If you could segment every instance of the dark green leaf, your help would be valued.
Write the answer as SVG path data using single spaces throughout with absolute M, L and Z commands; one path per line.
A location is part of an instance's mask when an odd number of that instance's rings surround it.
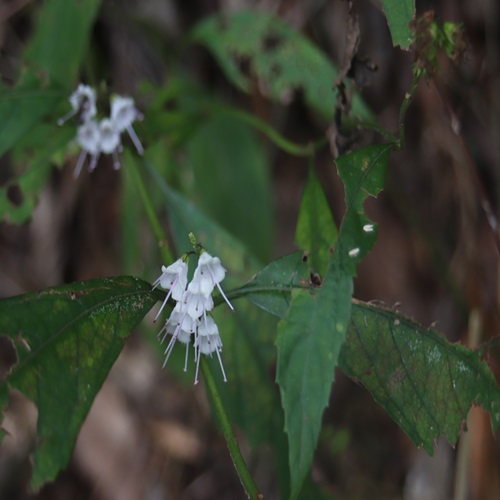
M 432 455 L 435 439 L 443 433 L 453 446 L 456 442 L 470 406 L 480 405 L 490 413 L 494 430 L 500 426 L 500 390 L 488 366 L 479 352 L 472 351 L 458 344 L 452 344 L 434 329 L 425 328 L 411 320 L 393 311 L 360 302 L 354 301 L 347 336 L 341 348 L 338 363 L 343 372 L 363 385 L 370 391 L 375 399 L 392 417 L 416 444 Z M 239 296 L 245 296 L 267 311 L 282 317 L 285 312 L 283 302 L 291 293 L 291 289 L 304 290 L 304 282 L 294 277 L 307 270 L 299 252 L 273 262 L 247 284 L 233 292 Z M 283 289 L 276 283 L 279 276 L 282 283 L 291 283 L 291 288 Z M 263 304 L 259 298 L 264 296 L 269 297 Z
M 46 0 L 38 12 L 36 28 L 25 53 L 25 58 L 29 66 L 16 86 L 11 90 L 3 91 L 0 100 L 0 156 L 13 146 L 16 142 L 42 119 L 54 110 L 58 103 L 67 98 L 70 92 L 68 87 L 73 85 L 86 50 L 93 21 L 101 0 L 90 0 L 83 2 L 60 0 Z
M 312 168 L 309 170 L 309 176 L 302 199 L 297 225 L 295 237 L 295 241 L 299 247 L 309 251 L 309 262 L 313 270 L 321 275 L 324 275 L 331 257 L 331 251 L 338 235 L 337 228 L 334 221 L 326 198 L 320 183 Z
M 302 288 L 309 286 L 309 274 L 308 267 L 306 263 L 307 259 L 303 252 L 297 252 L 273 261 L 256 274 L 251 280 L 241 287 L 233 291 L 229 296 L 244 296 L 266 311 L 280 318 L 284 317 L 291 303 L 291 293 L 293 289 Z
M 70 1 L 66 0 L 46 0 L 42 5 L 36 17 L 37 22 L 35 32 L 26 51 L 25 58 L 36 71 L 45 73 L 45 77 L 64 88 L 70 83 L 72 85 L 79 69 L 87 48 L 94 19 L 101 4 L 101 0 Z
M 415 0 L 382 0 L 382 6 L 385 13 L 391 34 L 394 47 L 398 45 L 404 49 L 408 49 L 413 40 L 413 35 L 410 26 L 410 22 L 414 19 L 415 13 Z
M 295 90 L 302 89 L 307 103 L 328 119 L 332 118 L 335 106 L 335 94 L 333 87 L 338 73 L 325 55 L 316 46 L 285 22 L 262 11 L 250 10 L 215 16 L 202 21 L 193 31 L 193 39 L 207 47 L 214 54 L 229 80 L 242 90 L 249 92 L 253 87 L 247 74 L 254 74 L 259 80 L 260 87 L 273 99 L 283 102 L 288 101 Z M 368 113 L 361 100 L 354 97 L 353 110 L 355 114 L 367 116 Z M 245 75 L 241 68 L 245 66 L 248 70 Z
M 210 216 L 220 223 L 248 247 L 253 254 L 264 260 L 269 258 L 272 240 L 271 193 L 267 162 L 261 145 L 252 129 L 240 120 L 228 114 L 214 114 L 200 127 L 186 145 L 187 159 L 193 169 L 194 177 L 195 197 L 199 202 L 200 207 Z
M 383 145 L 366 148 L 340 157 L 337 161 L 339 173 L 345 185 L 347 209 L 333 255 L 320 288 L 312 293 L 304 290 L 292 292 L 292 303 L 287 314 L 278 326 L 278 335 L 276 343 L 278 350 L 277 380 L 279 384 L 285 413 L 285 427 L 289 440 L 292 498 L 299 494 L 302 482 L 311 464 L 321 425 L 322 413 L 328 402 L 339 353 L 346 334 L 351 312 L 352 282 L 359 261 L 371 248 L 376 238 L 375 227 L 364 214 L 363 203 L 368 196 L 376 196 L 382 188 L 389 152 L 392 146 Z
M 73 129 L 70 127 L 57 130 L 51 141 L 45 141 L 45 145 L 41 149 L 37 151 L 32 161 L 29 162 L 29 169 L 21 173 L 18 173 L 4 185 L 0 187 L 0 220 L 4 220 L 13 223 L 20 224 L 29 219 L 36 205 L 36 198 L 45 185 L 48 176 L 53 167 L 51 160 L 54 154 L 68 143 L 74 133 Z
M 500 390 L 486 362 L 482 360 L 480 354 L 457 344 L 452 344 L 432 328 L 427 329 L 393 311 L 357 302 L 353 306 L 352 316 L 347 339 L 343 346 L 339 360 L 339 365 L 343 372 L 358 381 L 370 391 L 377 402 L 386 410 L 417 446 L 422 447 L 432 456 L 435 440 L 443 433 L 452 445 L 456 443 L 470 407 L 478 404 L 490 413 L 494 430 L 500 426 Z
M 12 339 L 16 346 L 18 361 L 6 381 L 0 384 L 0 407 L 4 408 L 7 403 L 10 389 L 17 389 L 36 404 L 38 411 L 38 430 L 39 444 L 33 455 L 34 466 L 31 484 L 34 489 L 51 479 L 68 463 L 79 429 L 90 408 L 95 397 L 122 348 L 129 332 L 134 328 L 162 295 L 159 291 L 153 292 L 150 284 L 133 277 L 99 278 L 98 279 L 47 289 L 41 292 L 27 294 L 0 301 L 0 333 Z

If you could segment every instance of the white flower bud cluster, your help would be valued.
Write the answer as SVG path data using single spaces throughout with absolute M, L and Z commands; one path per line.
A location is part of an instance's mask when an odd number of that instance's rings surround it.
M 163 334 L 161 341 L 163 343 L 167 336 L 172 335 L 165 351 L 165 367 L 176 341 L 186 344 L 185 372 L 187 368 L 188 352 L 192 336 L 194 337 L 194 357 L 196 364 L 195 385 L 198 381 L 199 365 L 201 354 L 210 355 L 215 352 L 218 358 L 224 380 L 227 381 L 220 354 L 222 344 L 217 325 L 209 313 L 214 307 L 212 292 L 216 286 L 232 311 L 233 307 L 220 286 L 220 282 L 225 278 L 226 270 L 221 264 L 219 257 L 213 257 L 204 250 L 199 257 L 198 264 L 192 279 L 188 284 L 188 266 L 183 257 L 167 267 L 163 266 L 161 275 L 153 284 L 153 288 L 160 286 L 169 291 L 155 319 L 159 316 L 170 297 L 177 302 L 164 327 L 159 331 L 158 338 Z
M 120 96 L 113 96 L 111 100 L 111 112 L 110 117 L 97 121 L 96 95 L 94 89 L 87 85 L 79 84 L 77 88 L 69 98 L 72 109 L 68 114 L 58 120 L 58 125 L 62 125 L 71 117 L 78 115 L 81 122 L 77 130 L 76 141 L 82 149 L 74 171 L 74 178 L 78 177 L 84 164 L 86 157 L 90 155 L 89 171 L 92 172 L 96 167 L 101 154 L 113 154 L 114 169 L 120 169 L 118 155 L 122 150 L 121 133 L 126 130 L 139 154 L 143 154 L 144 150 L 132 126 L 133 121 L 143 119 L 143 115 L 138 111 L 132 98 Z

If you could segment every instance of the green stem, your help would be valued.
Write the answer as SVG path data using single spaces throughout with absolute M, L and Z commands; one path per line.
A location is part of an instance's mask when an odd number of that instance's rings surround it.
M 224 113 L 235 117 L 255 128 L 267 136 L 267 138 L 282 150 L 290 155 L 302 157 L 309 157 L 313 155 L 315 151 L 324 146 L 328 142 L 326 138 L 322 138 L 304 145 L 297 144 L 287 139 L 278 132 L 271 126 L 253 115 L 241 110 L 226 106 L 209 104 L 210 111 L 216 113 Z
M 412 83 L 410 89 L 406 94 L 400 109 L 399 116 L 399 139 L 397 143 L 397 150 L 403 150 L 405 146 L 405 127 L 404 123 L 407 110 L 411 102 L 412 101 L 422 74 L 415 71 L 414 70 Z
M 157 216 L 141 176 L 137 168 L 135 159 L 129 154 L 125 158 L 127 171 L 130 172 L 140 197 L 144 206 L 145 211 L 154 234 L 157 240 L 164 262 L 168 264 L 173 262 L 173 257 L 169 247 L 168 241 L 162 226 Z
M 201 364 L 208 392 L 213 402 L 216 413 L 233 462 L 242 484 L 250 498 L 255 499 L 260 499 L 262 497 L 255 485 L 243 459 L 222 401 L 218 392 L 214 379 L 211 367 L 205 358 L 203 358 Z M 127 156 L 126 160 L 127 168 L 132 176 L 144 206 L 153 231 L 159 243 L 163 258 L 167 262 L 172 262 L 172 258 L 168 246 L 166 235 L 158 218 L 149 197 L 139 171 L 133 158 Z M 151 165 L 148 167 L 152 170 L 155 168 Z
M 242 485 L 249 499 L 262 499 L 263 497 L 254 482 L 247 468 L 235 437 L 225 409 L 216 385 L 211 368 L 206 358 L 202 358 L 202 369 L 208 390 L 211 397 L 216 414 L 223 433 L 225 437 L 229 452 L 236 470 L 239 476 Z

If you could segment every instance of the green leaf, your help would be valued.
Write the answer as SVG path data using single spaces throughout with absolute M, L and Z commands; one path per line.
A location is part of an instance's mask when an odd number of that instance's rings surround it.
M 43 118 L 53 111 L 58 104 L 69 95 L 68 87 L 73 85 L 86 50 L 95 15 L 100 4 L 100 0 L 90 0 L 83 2 L 60 0 L 47 0 L 42 5 L 36 17 L 37 21 L 34 33 L 26 50 L 24 58 L 29 67 L 12 90 L 4 91 L 0 99 L 0 156 L 13 146 L 16 142 Z
M 273 261 L 256 274 L 252 279 L 242 286 L 229 293 L 229 297 L 234 297 L 244 296 L 264 310 L 280 318 L 284 317 L 291 303 L 291 294 L 292 290 L 309 286 L 309 279 L 310 275 L 307 264 L 307 256 L 302 252 L 297 252 Z
M 295 90 L 302 89 L 307 103 L 328 120 L 332 118 L 335 106 L 335 93 L 333 89 L 338 73 L 325 54 L 306 38 L 282 20 L 262 11 L 250 10 L 214 16 L 203 21 L 196 26 L 192 33 L 193 40 L 206 46 L 216 58 L 230 81 L 243 91 L 250 92 L 255 85 L 247 75 L 255 75 L 259 81 L 259 88 L 264 89 L 271 99 L 281 102 L 287 102 Z M 353 104 L 354 115 L 365 116 L 369 114 L 360 99 L 355 96 Z M 244 65 L 250 70 L 243 73 Z
M 283 413 L 276 395 L 276 388 L 269 371 L 269 365 L 275 354 L 273 343 L 275 332 L 275 323 L 269 316 L 262 314 L 247 301 L 232 301 L 236 312 L 229 311 L 220 298 L 215 302 L 223 305 L 213 311 L 223 343 L 222 359 L 229 382 L 223 384 L 216 358 L 211 362 L 218 388 L 231 421 L 243 430 L 252 446 L 265 442 L 271 443 L 275 453 L 276 469 L 283 498 L 288 497 L 289 474 L 285 452 L 287 445 L 283 429 Z M 233 284 L 242 282 L 259 269 L 260 265 L 244 245 L 212 219 L 199 210 L 195 205 L 166 185 L 153 167 L 148 165 L 154 179 L 164 196 L 164 203 L 167 205 L 172 231 L 180 253 L 193 249 L 186 235 L 192 231 L 205 246 L 208 251 L 220 258 L 222 263 L 229 271 L 222 285 L 225 290 Z
M 450 343 L 434 329 L 425 328 L 411 320 L 393 311 L 354 300 L 347 336 L 341 348 L 338 365 L 343 372 L 367 388 L 381 407 L 385 409 L 414 442 L 432 455 L 435 439 L 443 433 L 453 446 L 456 442 L 470 406 L 480 405 L 491 414 L 492 425 L 495 430 L 500 426 L 500 390 L 491 371 L 479 352 L 475 352 L 460 345 Z M 295 275 L 306 272 L 306 265 L 302 260 L 302 255 L 298 252 L 272 263 L 247 284 L 233 292 L 239 296 L 247 297 L 265 310 L 279 316 L 284 316 L 286 309 L 281 301 L 295 289 L 304 290 L 304 281 L 295 279 Z M 291 287 L 282 287 L 275 280 L 281 276 L 281 283 L 290 283 Z M 276 297 L 277 301 L 267 300 L 262 304 L 260 297 Z M 259 286 L 251 287 L 254 282 Z
M 68 98 L 70 91 L 67 87 L 73 85 L 86 51 L 93 22 L 101 0 L 90 0 L 83 2 L 63 0 L 47 0 L 42 4 L 36 17 L 35 31 L 24 54 L 24 60 L 27 66 L 16 85 L 10 90 L 3 89 L 0 98 L 0 157 L 17 144 L 18 141 L 40 124 L 41 120 L 52 113 L 60 103 Z M 35 197 L 42 189 L 50 172 L 48 161 L 49 153 L 55 150 L 55 142 L 60 146 L 59 140 L 64 137 L 69 140 L 68 129 L 61 133 L 54 132 L 54 137 L 48 137 L 46 147 L 39 153 L 41 157 L 29 166 L 28 170 L 10 179 L 7 186 L 3 186 L 0 195 L 0 220 L 4 219 L 17 223 L 22 223 L 28 219 L 35 205 Z
M 310 467 L 321 427 L 321 418 L 328 401 L 341 346 L 346 334 L 351 312 L 352 283 L 358 261 L 372 248 L 376 238 L 375 228 L 363 212 L 363 203 L 368 196 L 376 196 L 382 188 L 389 152 L 392 146 L 381 145 L 366 148 L 340 157 L 337 161 L 339 173 L 345 185 L 347 210 L 342 223 L 338 239 L 321 287 L 316 291 L 297 290 L 292 293 L 292 301 L 289 311 L 279 325 L 276 343 L 278 350 L 277 380 L 280 386 L 283 407 L 285 411 L 285 427 L 289 441 L 289 456 L 292 485 L 292 498 L 298 495 L 304 478 Z
M 214 114 L 198 129 L 186 146 L 187 160 L 192 165 L 194 176 L 195 197 L 199 202 L 200 207 L 210 216 L 219 222 L 249 248 L 253 254 L 264 260 L 269 257 L 272 240 L 271 195 L 268 163 L 261 145 L 252 129 L 240 120 L 227 114 Z
M 36 30 L 25 53 L 26 60 L 34 67 L 37 72 L 44 72 L 46 77 L 52 82 L 57 83 L 63 88 L 73 83 L 87 49 L 94 20 L 102 0 L 88 0 L 84 2 L 63 0 L 45 0 L 35 17 L 36 21 Z
M 313 270 L 324 275 L 331 257 L 331 251 L 338 235 L 338 231 L 332 216 L 326 197 L 319 181 L 312 168 L 309 171 L 309 176 L 302 199 L 296 230 L 295 239 L 298 246 L 309 251 L 309 262 Z
M 353 306 L 353 311 L 347 339 L 343 346 L 339 360 L 339 365 L 343 372 L 366 387 L 377 401 L 409 436 L 416 445 L 423 448 L 432 456 L 436 438 L 443 433 L 452 445 L 456 443 L 468 412 L 471 406 L 480 405 L 490 413 L 494 430 L 500 426 L 500 390 L 486 362 L 482 360 L 480 354 L 457 344 L 452 344 L 432 328 L 426 328 L 392 311 L 357 302 Z
M 54 110 L 58 103 L 67 96 L 60 88 L 49 86 L 33 75 L 28 74 L 19 85 L 14 88 L 3 93 L 0 98 L 0 156 L 14 146 L 18 140 L 19 140 L 41 121 L 44 117 Z
M 36 205 L 36 199 L 38 195 L 42 190 L 46 183 L 47 178 L 53 167 L 51 160 L 54 154 L 66 145 L 74 134 L 73 128 L 63 128 L 56 131 L 51 141 L 46 141 L 45 146 L 38 150 L 34 156 L 33 160 L 29 162 L 29 169 L 24 171 L 17 169 L 16 175 L 0 188 L 0 220 L 4 220 L 12 223 L 20 224 L 29 219 Z
M 394 47 L 398 45 L 403 49 L 409 49 L 410 44 L 413 42 L 413 34 L 410 28 L 410 22 L 415 18 L 415 0 L 382 0 L 382 6 L 385 13 L 391 34 Z
M 162 295 L 159 291 L 152 291 L 150 284 L 133 277 L 100 278 L 98 279 L 61 286 L 0 301 L 0 333 L 11 338 L 17 349 L 18 362 L 13 368 L 7 380 L 0 384 L 0 408 L 4 408 L 8 401 L 9 390 L 17 389 L 36 404 L 38 411 L 38 430 L 39 444 L 33 455 L 33 472 L 31 487 L 37 488 L 47 481 L 53 479 L 69 460 L 79 429 L 108 373 L 122 349 L 128 334 L 140 321 Z

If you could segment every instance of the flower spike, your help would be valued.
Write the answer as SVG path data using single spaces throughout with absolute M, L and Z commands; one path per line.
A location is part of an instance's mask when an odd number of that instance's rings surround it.
M 187 275 L 188 269 L 185 256 L 167 267 L 162 266 L 162 274 L 153 282 L 153 289 L 159 286 L 169 291 L 156 316 L 155 322 L 170 297 L 177 303 L 165 325 L 158 334 L 158 338 L 162 337 L 159 342 L 163 343 L 168 335 L 172 335 L 165 351 L 165 360 L 163 366 L 165 366 L 173 350 L 176 341 L 186 344 L 185 371 L 187 367 L 189 344 L 193 334 L 194 356 L 196 367 L 194 384 L 198 383 L 199 366 L 201 355 L 211 356 L 215 352 L 219 362 L 224 382 L 227 380 L 220 353 L 222 349 L 222 343 L 217 325 L 209 313 L 214 307 L 214 302 L 211 295 L 216 285 L 230 307 L 233 309 L 219 284 L 225 277 L 227 270 L 221 265 L 219 257 L 213 257 L 203 250 L 191 281 L 188 285 Z M 199 246 L 194 244 L 196 252 L 200 251 Z

